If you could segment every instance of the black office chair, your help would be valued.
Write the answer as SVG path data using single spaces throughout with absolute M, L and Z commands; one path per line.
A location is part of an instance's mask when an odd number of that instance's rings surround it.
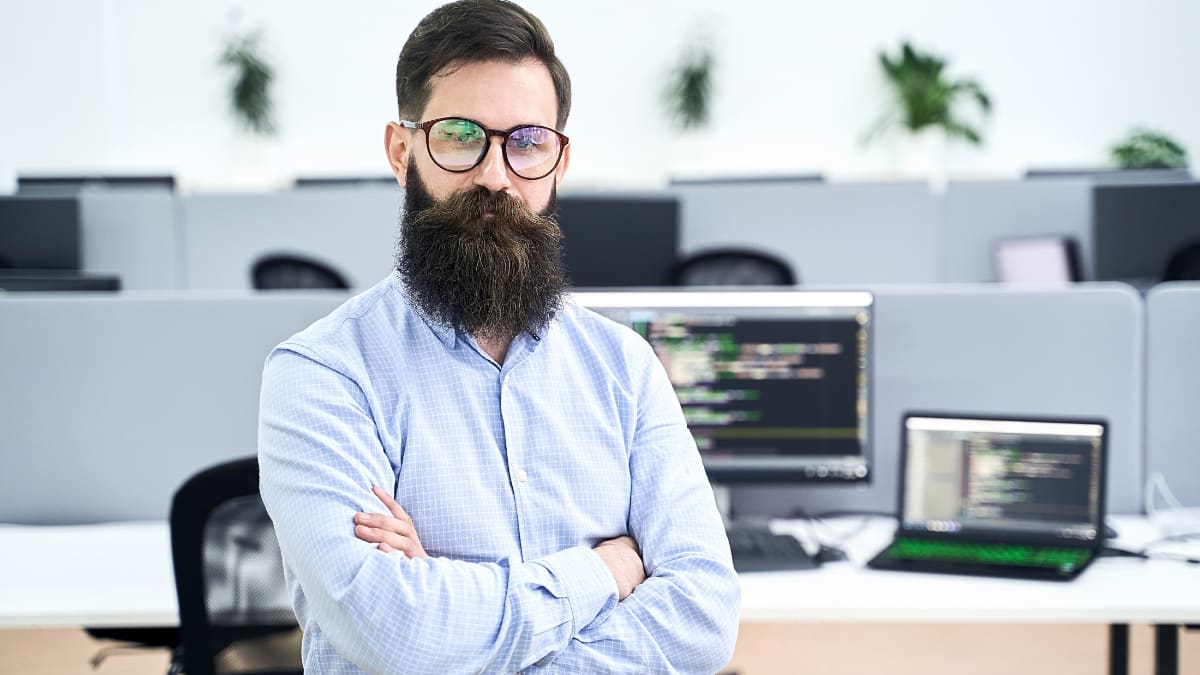
M 679 286 L 721 285 L 772 285 L 791 286 L 797 283 L 797 276 L 789 263 L 783 259 L 761 251 L 738 248 L 723 248 L 698 252 L 684 257 L 675 266 L 671 274 L 671 284 Z
M 274 530 L 260 498 L 257 458 L 249 457 L 214 466 L 193 476 L 175 493 L 170 514 L 170 533 L 180 619 L 180 644 L 173 654 L 170 673 L 209 675 L 233 672 L 258 675 L 300 675 L 302 671 L 298 628 L 283 577 L 282 562 Z
M 307 289 L 349 289 L 349 285 L 344 277 L 332 267 L 322 262 L 296 255 L 275 254 L 262 257 L 252 265 L 251 274 L 253 287 L 258 290 Z
M 1200 280 L 1200 240 L 1181 247 L 1169 259 L 1164 272 L 1163 281 Z

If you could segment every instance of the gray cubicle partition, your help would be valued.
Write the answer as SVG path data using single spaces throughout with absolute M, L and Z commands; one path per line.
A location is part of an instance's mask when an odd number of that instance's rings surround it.
M 996 280 L 992 254 L 994 241 L 1004 238 L 1038 235 L 1064 235 L 1074 238 L 1079 244 L 1081 271 L 1085 280 L 1093 278 L 1093 265 L 1091 251 L 1091 192 L 1093 183 L 1089 178 L 1066 177 L 1023 181 L 977 181 L 949 183 L 943 197 L 942 226 L 939 238 L 940 244 L 938 280 L 948 282 L 983 282 Z
M 123 188 L 114 190 L 90 189 L 79 192 L 83 271 L 95 274 L 113 274 L 120 278 L 124 290 L 161 290 L 182 288 L 184 283 L 182 264 L 183 251 L 177 214 L 178 198 L 171 190 L 148 188 Z
M 751 246 L 781 256 L 793 265 L 801 284 L 923 283 L 938 281 L 939 235 L 939 200 L 924 182 L 868 183 L 770 182 L 759 183 L 697 184 L 676 185 L 670 191 L 681 199 L 681 253 L 722 246 Z
M 342 274 L 353 288 L 365 288 L 384 278 L 391 270 L 404 194 L 397 186 L 348 187 L 252 194 L 204 194 L 187 196 L 181 200 L 181 217 L 185 255 L 186 289 L 245 289 L 251 287 L 250 270 L 255 261 L 264 255 L 280 253 L 302 256 L 326 263 Z
M 1200 282 L 1174 282 L 1156 286 L 1146 295 L 1147 330 L 1146 439 L 1146 475 L 1163 474 L 1172 492 L 1185 506 L 1200 507 Z
M 1125 284 L 1085 284 L 1065 289 L 1016 289 L 990 285 L 960 285 L 876 288 L 873 413 L 873 480 L 867 487 L 807 486 L 736 489 L 733 496 L 736 513 L 785 515 L 800 507 L 812 513 L 832 509 L 895 511 L 901 414 L 910 410 L 1026 415 L 1103 417 L 1110 422 L 1108 509 L 1116 513 L 1140 512 L 1142 483 L 1143 307 L 1140 296 Z
M 168 293 L 124 293 L 110 297 L 16 295 L 0 299 L 0 461 L 4 487 L 0 492 L 0 523 L 51 524 L 166 519 L 174 490 L 190 475 L 211 464 L 256 452 L 258 397 L 262 364 L 271 347 L 339 305 L 347 296 L 343 293 L 206 294 Z

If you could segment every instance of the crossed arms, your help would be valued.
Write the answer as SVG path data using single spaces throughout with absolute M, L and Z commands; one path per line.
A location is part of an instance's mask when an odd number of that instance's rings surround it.
M 592 546 L 578 545 L 532 560 L 507 558 L 488 563 L 426 557 L 414 524 L 388 493 L 395 479 L 362 389 L 349 377 L 298 351 L 280 350 L 272 355 L 265 370 L 260 430 L 263 497 L 274 522 L 285 562 L 304 600 L 296 606 L 306 631 L 315 628 L 339 655 L 369 672 L 514 672 L 563 671 L 714 672 L 727 662 L 735 639 L 739 590 L 696 450 L 680 437 L 680 419 L 640 416 L 628 469 L 633 477 L 627 533 Z M 654 370 L 643 385 L 647 396 L 673 396 L 664 375 Z M 371 522 L 355 522 L 356 514 L 373 512 Z

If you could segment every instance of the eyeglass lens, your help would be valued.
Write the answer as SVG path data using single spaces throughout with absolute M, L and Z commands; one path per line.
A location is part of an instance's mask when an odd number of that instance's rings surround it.
M 429 129 L 428 140 L 430 153 L 434 161 L 443 168 L 450 171 L 465 171 L 471 169 L 481 161 L 489 143 L 487 132 L 479 125 L 471 121 L 462 119 L 446 119 L 438 122 Z M 561 139 L 551 129 L 535 126 L 524 126 L 511 131 L 504 140 L 503 149 L 510 168 L 519 176 L 529 179 L 537 179 L 549 174 L 556 167 L 560 154 Z

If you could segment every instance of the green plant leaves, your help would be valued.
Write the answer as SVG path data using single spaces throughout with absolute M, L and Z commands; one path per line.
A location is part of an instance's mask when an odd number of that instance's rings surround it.
M 989 114 L 992 108 L 992 101 L 978 82 L 970 79 L 950 80 L 946 74 L 946 60 L 935 55 L 918 51 L 907 42 L 903 42 L 898 56 L 892 57 L 884 51 L 879 54 L 880 65 L 896 96 L 898 110 L 881 118 L 869 136 L 873 136 L 887 128 L 898 125 L 914 133 L 931 126 L 942 128 L 948 138 L 960 138 L 974 145 L 982 143 L 982 135 L 978 129 L 955 115 L 955 106 L 964 98 L 973 100 L 983 114 Z
M 712 96 L 712 75 L 715 59 L 712 47 L 706 43 L 692 45 L 671 74 L 664 95 L 667 110 L 676 126 L 684 130 L 702 127 L 706 124 L 709 118 Z
M 1182 145 L 1164 134 L 1144 128 L 1134 128 L 1126 139 L 1113 147 L 1111 151 L 1114 160 L 1122 169 L 1167 169 L 1184 168 L 1188 166 L 1187 154 Z
M 271 98 L 271 86 L 275 72 L 259 53 L 259 33 L 240 36 L 229 36 L 219 62 L 234 69 L 235 78 L 231 90 L 231 103 L 234 113 L 250 131 L 262 135 L 272 135 L 275 131 Z

